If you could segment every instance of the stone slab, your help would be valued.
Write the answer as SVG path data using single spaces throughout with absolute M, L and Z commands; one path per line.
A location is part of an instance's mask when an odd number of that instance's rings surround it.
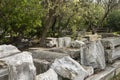
M 115 61 L 112 65 L 113 68 L 114 66 L 115 70 L 115 75 L 118 75 L 120 72 L 120 60 Z
M 91 76 L 84 80 L 108 80 L 114 76 L 115 74 L 115 68 L 111 67 L 106 67 L 106 69 L 105 70 Z
M 45 60 L 50 61 L 50 62 L 55 60 L 57 58 L 61 58 L 65 56 L 69 56 L 67 54 L 63 54 L 55 52 L 46 51 L 38 50 L 31 50 L 33 51 L 29 51 L 31 52 L 34 59 L 41 59 Z
M 48 51 L 57 52 L 62 54 L 62 53 L 66 54 L 75 59 L 77 58 L 80 58 L 80 49 L 67 48 L 51 48 L 53 49 L 49 49 Z M 81 59 L 79 59 L 79 60 L 80 60 Z

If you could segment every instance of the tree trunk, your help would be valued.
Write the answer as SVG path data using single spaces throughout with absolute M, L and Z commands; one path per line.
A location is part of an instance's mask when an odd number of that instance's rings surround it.
M 50 8 L 49 13 L 46 17 L 44 24 L 44 26 L 42 27 L 44 27 L 41 38 L 40 42 L 40 46 L 44 47 L 45 43 L 45 39 L 48 31 L 49 29 L 53 24 L 55 20 L 54 21 L 55 17 L 55 14 L 54 16 L 55 10 L 54 8 L 53 10 L 51 9 Z

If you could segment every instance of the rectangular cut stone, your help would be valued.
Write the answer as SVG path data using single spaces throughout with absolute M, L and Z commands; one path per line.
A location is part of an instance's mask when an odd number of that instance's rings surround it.
M 91 76 L 84 80 L 108 80 L 112 78 L 114 76 L 115 72 L 115 68 L 111 67 L 106 67 L 106 69 L 105 70 Z
M 61 53 L 62 55 L 62 53 L 65 54 L 66 54 L 75 59 L 76 59 L 80 58 L 80 50 L 79 49 L 67 48 L 51 48 L 53 49 L 49 49 L 48 51 Z M 80 60 L 81 59 L 79 59 L 79 60 Z
M 61 58 L 65 56 L 67 56 L 67 54 L 63 54 L 55 52 L 46 51 L 36 50 L 31 50 L 33 51 L 29 51 L 31 52 L 34 59 L 44 59 L 48 61 L 53 61 L 57 58 Z
M 20 50 L 18 50 L 15 46 L 11 45 L 0 45 L 0 58 L 8 57 L 9 56 L 20 52 Z
M 36 70 L 34 66 L 33 61 L 31 54 L 32 53 L 26 52 L 22 52 L 22 53 L 14 55 L 15 56 L 11 56 L 6 58 L 2 58 L 2 60 L 6 62 L 8 64 L 8 68 L 9 74 L 8 73 L 9 79 L 7 80 L 35 80 L 36 72 Z
M 109 47 L 112 49 L 116 48 L 115 47 L 115 46 L 120 45 L 120 38 L 118 36 L 117 38 L 113 37 L 108 37 L 110 38 L 104 38 L 101 40 L 103 45 L 105 48 L 105 50 L 108 46 Z
M 105 55 L 107 61 L 110 63 L 111 63 L 116 59 L 120 57 L 120 38 L 110 37 L 112 38 L 105 38 L 101 40 L 103 45 L 105 49 L 105 53 L 106 57 Z

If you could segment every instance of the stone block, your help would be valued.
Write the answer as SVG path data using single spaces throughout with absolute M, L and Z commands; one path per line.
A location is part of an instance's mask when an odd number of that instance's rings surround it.
M 108 80 L 112 78 L 114 76 L 115 72 L 115 68 L 111 67 L 107 67 L 105 70 L 91 76 L 84 80 Z
M 54 47 L 58 47 L 58 45 L 57 38 L 47 38 L 46 41 L 46 47 L 51 47 L 49 48 Z
M 119 37 L 115 38 L 113 37 L 109 37 L 111 38 L 105 38 L 101 40 L 105 50 L 105 56 L 106 54 L 105 58 L 106 56 L 106 61 L 110 63 L 111 63 L 116 59 L 120 57 L 120 38 Z
M 113 68 L 114 66 L 115 70 L 115 75 L 118 75 L 120 72 L 120 60 L 115 61 L 112 65 Z
M 94 73 L 94 68 L 91 66 L 84 66 L 82 65 L 83 68 L 88 72 L 89 76 L 93 75 Z
M 84 80 L 89 74 L 80 64 L 68 56 L 66 56 L 60 59 L 56 59 L 52 65 L 51 64 L 51 68 L 55 70 L 55 72 L 59 74 L 61 76 L 65 78 L 67 78 L 71 80 Z
M 20 52 L 20 50 L 18 50 L 15 46 L 11 45 L 0 45 L 0 58 L 8 57 L 9 56 Z
M 0 71 L 0 80 L 8 80 L 8 68 L 1 68 Z
M 64 47 L 70 47 L 71 39 L 70 37 L 63 37 L 64 39 Z
M 95 69 L 100 69 L 101 70 L 105 69 L 106 66 L 105 59 L 104 49 L 100 41 L 98 40 L 99 41 L 95 41 L 91 42 L 86 46 L 81 49 L 80 50 L 81 54 L 80 52 L 81 56 L 81 63 L 82 65 L 91 66 Z
M 1 59 L 4 61 L 8 64 L 8 73 L 9 79 L 7 80 L 35 80 L 36 72 L 36 70 L 34 66 L 33 61 L 31 54 L 32 53 L 26 52 L 22 52 L 22 53 L 14 55 L 9 57 L 3 58 Z
M 94 41 L 98 40 L 99 36 L 100 35 L 95 34 L 93 35 L 86 35 L 84 36 L 90 40 L 88 41 Z
M 46 51 L 36 50 L 31 50 L 33 51 L 29 51 L 31 52 L 34 59 L 43 59 L 44 61 L 44 59 L 51 62 L 52 61 L 53 61 L 57 58 L 61 58 L 65 56 L 67 56 L 67 54 L 63 54 L 55 52 Z
M 71 58 L 78 59 L 80 60 L 80 49 L 67 48 L 51 48 L 53 49 L 49 49 L 48 51 L 61 53 L 62 55 L 62 53 L 65 54 L 69 55 Z
M 56 72 L 52 69 L 49 69 L 47 72 L 40 74 L 36 76 L 36 80 L 58 80 L 58 76 Z
M 78 48 L 82 47 L 85 43 L 83 41 L 75 40 L 74 42 L 73 40 L 70 44 L 71 47 L 74 48 Z
M 58 47 L 62 48 L 65 47 L 64 44 L 64 38 L 62 37 L 57 39 L 58 45 Z
M 48 70 L 50 66 L 50 62 L 49 62 L 45 60 L 37 59 L 33 59 L 35 67 L 36 67 L 36 73 L 37 75 L 47 71 Z

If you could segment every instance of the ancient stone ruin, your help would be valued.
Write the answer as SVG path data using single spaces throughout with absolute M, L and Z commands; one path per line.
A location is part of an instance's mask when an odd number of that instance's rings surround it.
M 48 48 L 31 48 L 26 51 L 21 51 L 14 46 L 12 45 L 0 45 L 0 80 L 108 80 L 115 75 L 119 74 L 120 72 L 120 59 L 119 61 L 120 55 L 120 38 L 118 37 L 112 37 L 100 39 L 95 37 L 96 35 L 93 36 L 91 35 L 93 38 L 89 38 L 88 41 L 80 40 L 73 40 L 69 37 L 53 38 L 49 38 L 47 39 L 48 41 L 46 44 Z M 51 41 L 49 42 L 49 40 L 53 40 Z

